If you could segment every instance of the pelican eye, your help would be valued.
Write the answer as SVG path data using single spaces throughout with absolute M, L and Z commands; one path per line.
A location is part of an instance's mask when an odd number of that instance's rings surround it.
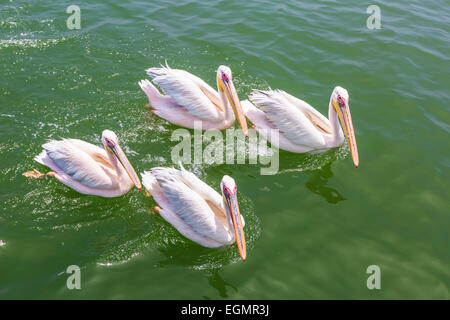
M 222 80 L 229 82 L 227 81 L 229 81 L 229 77 L 226 75 L 228 74 L 222 73 Z
M 223 190 L 224 195 L 231 196 L 231 192 L 229 188 L 225 186 L 224 185 Z
M 115 143 L 111 140 L 107 138 L 105 139 L 108 146 L 113 147 L 115 146 Z
M 337 100 L 339 104 L 341 107 L 345 106 L 345 102 L 344 98 L 341 97 L 343 96 L 338 95 L 337 98 Z

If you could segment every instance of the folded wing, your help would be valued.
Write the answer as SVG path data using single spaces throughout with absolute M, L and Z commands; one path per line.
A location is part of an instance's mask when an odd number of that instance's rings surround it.
M 223 118 L 223 106 L 217 92 L 201 79 L 183 70 L 173 69 L 165 66 L 160 68 L 151 68 L 147 70 L 147 73 L 158 86 L 168 95 L 173 99 L 175 103 L 183 107 L 191 115 L 200 119 L 212 122 L 220 122 Z
M 106 189 L 114 189 L 118 187 L 118 182 L 113 173 L 112 166 L 104 150 L 96 146 L 77 139 L 65 139 L 57 141 L 53 140 L 43 145 L 44 150 L 49 158 L 57 165 L 60 170 L 68 175 L 73 179 L 86 186 L 91 188 Z
M 311 117 L 305 109 L 297 105 L 300 100 L 280 90 L 270 90 L 266 91 L 258 90 L 254 90 L 249 96 L 250 100 L 264 112 L 267 119 L 270 122 L 290 141 L 295 144 L 317 148 L 325 147 L 325 140 L 321 133 L 311 120 Z M 322 118 L 314 114 L 314 116 L 322 120 L 324 117 L 320 115 Z
M 151 173 L 157 181 L 161 190 L 179 219 L 191 229 L 197 233 L 205 237 L 221 243 L 226 243 L 230 241 L 230 236 L 203 197 L 189 186 L 189 184 L 183 178 L 183 173 L 179 170 L 172 168 L 162 168 L 159 167 L 151 169 Z M 176 220 L 169 222 L 178 228 Z

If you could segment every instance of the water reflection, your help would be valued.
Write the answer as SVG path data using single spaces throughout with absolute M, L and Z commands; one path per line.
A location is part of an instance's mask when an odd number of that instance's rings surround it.
M 341 201 L 346 200 L 336 189 L 326 186 L 327 182 L 333 175 L 331 168 L 331 162 L 330 162 L 324 166 L 319 170 L 315 170 L 310 177 L 306 182 L 305 185 L 309 190 L 318 195 L 322 197 L 329 203 L 335 204 Z
M 216 248 L 206 248 L 194 243 L 189 240 L 185 240 L 177 237 L 173 243 L 162 245 L 157 250 L 163 254 L 164 258 L 158 262 L 158 267 L 164 267 L 170 265 L 185 267 L 198 270 L 214 270 L 231 263 L 240 261 L 240 257 L 238 251 L 227 246 Z
M 221 269 L 214 269 L 207 271 L 208 277 L 207 275 L 209 285 L 216 289 L 221 297 L 224 298 L 228 298 L 227 291 L 227 287 L 229 287 L 235 291 L 236 292 L 238 291 L 237 287 L 236 287 L 231 284 L 227 282 L 220 276 L 219 271 Z
M 238 291 L 238 288 L 232 284 L 224 280 L 220 274 L 221 268 L 224 265 L 235 262 L 240 262 L 240 257 L 232 250 L 226 250 L 226 247 L 213 249 L 206 248 L 193 244 L 192 245 L 182 246 L 171 246 L 167 248 L 162 248 L 158 250 L 164 254 L 164 259 L 158 262 L 158 266 L 163 267 L 170 265 L 188 267 L 202 272 L 207 279 L 209 285 L 216 290 L 221 298 L 228 298 L 231 290 Z M 203 296 L 204 299 L 212 299 L 208 296 Z M 189 254 L 185 253 L 189 250 Z

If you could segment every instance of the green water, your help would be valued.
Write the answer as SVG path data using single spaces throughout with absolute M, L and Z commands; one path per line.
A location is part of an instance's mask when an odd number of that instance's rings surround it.
M 450 279 L 449 144 L 450 7 L 447 1 L 262 1 L 82 1 L 81 6 L 81 30 L 69 30 L 66 25 L 68 1 L 12 1 L 2 0 L 0 7 L 0 202 L 0 298 L 77 298 L 274 299 L 449 298 Z M 214 85 L 216 68 L 223 63 L 230 66 L 239 95 L 243 100 L 253 88 L 280 88 L 311 103 L 326 115 L 331 91 L 338 84 L 348 89 L 361 166 L 355 170 L 347 146 L 319 155 L 280 154 L 280 172 L 274 176 L 260 176 L 258 165 L 185 165 L 217 190 L 222 175 L 229 174 L 237 181 L 242 215 L 246 216 L 247 262 L 240 261 L 236 246 L 208 250 L 184 238 L 162 218 L 152 213 L 154 201 L 135 189 L 121 198 L 109 199 L 80 195 L 53 179 L 27 180 L 21 173 L 33 169 L 46 170 L 32 160 L 46 140 L 72 136 L 100 145 L 101 130 L 108 128 L 114 130 L 137 173 L 155 166 L 173 166 L 170 155 L 174 143 L 169 140 L 176 126 L 150 115 L 145 105 L 148 101 L 136 82 L 146 77 L 144 69 L 167 61 L 172 67 L 188 70 Z M 67 290 L 65 269 L 71 264 L 81 267 L 81 290 Z M 373 3 L 381 7 L 381 30 L 368 30 L 366 8 Z M 369 290 L 366 285 L 368 265 L 381 267 L 381 290 Z

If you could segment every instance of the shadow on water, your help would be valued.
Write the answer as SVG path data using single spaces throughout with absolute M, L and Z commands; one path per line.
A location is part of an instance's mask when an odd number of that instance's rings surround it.
M 327 186 L 328 181 L 334 176 L 331 167 L 334 162 L 344 160 L 349 153 L 347 145 L 345 144 L 341 147 L 329 150 L 323 153 L 311 154 L 297 154 L 281 151 L 280 154 L 280 162 L 279 173 L 284 174 L 300 172 L 309 173 L 310 175 L 305 184 L 307 189 L 325 199 L 328 203 L 335 204 L 346 199 L 335 189 Z
M 238 288 L 223 279 L 219 272 L 225 264 L 240 262 L 240 257 L 236 252 L 227 246 L 213 249 L 205 248 L 193 243 L 188 243 L 187 239 L 184 245 L 171 246 L 164 248 L 160 248 L 159 250 L 165 257 L 158 264 L 159 267 L 165 267 L 169 265 L 179 266 L 191 268 L 200 272 L 205 276 L 209 285 L 217 291 L 220 297 L 224 298 L 228 298 L 229 290 L 230 288 L 237 292 Z M 211 299 L 211 297 L 203 296 L 204 299 Z
M 314 171 L 306 182 L 305 185 L 310 191 L 324 198 L 328 203 L 335 204 L 341 201 L 346 200 L 337 190 L 326 185 L 329 179 L 333 176 L 333 171 L 332 173 L 331 167 L 332 161 L 323 167 L 319 170 Z
M 207 276 L 209 285 L 217 290 L 221 298 L 227 298 L 229 297 L 227 293 L 227 287 L 229 287 L 235 291 L 236 292 L 238 292 L 238 288 L 227 282 L 221 277 L 219 273 L 220 269 L 212 269 L 214 270 L 210 270 L 206 271 Z M 206 299 L 210 299 L 209 297 L 205 296 L 203 297 Z
M 217 248 L 209 248 L 203 247 L 187 239 L 181 238 L 181 236 L 177 236 L 175 243 L 159 247 L 158 250 L 165 256 L 158 264 L 159 267 L 164 267 L 169 265 L 185 267 L 197 270 L 213 270 L 228 264 L 240 261 L 240 257 L 236 247 L 229 246 L 225 246 Z
M 232 284 L 223 279 L 220 272 L 224 266 L 236 263 L 242 263 L 241 259 L 237 249 L 234 245 L 215 248 L 209 248 L 203 247 L 189 240 L 177 235 L 172 241 L 158 247 L 158 251 L 162 254 L 162 259 L 157 263 L 157 267 L 163 268 L 167 268 L 168 266 L 186 268 L 199 272 L 206 278 L 208 285 L 215 289 L 221 298 L 228 298 L 232 291 L 238 292 L 238 288 Z M 212 299 L 212 297 L 207 296 L 203 296 L 204 299 Z

